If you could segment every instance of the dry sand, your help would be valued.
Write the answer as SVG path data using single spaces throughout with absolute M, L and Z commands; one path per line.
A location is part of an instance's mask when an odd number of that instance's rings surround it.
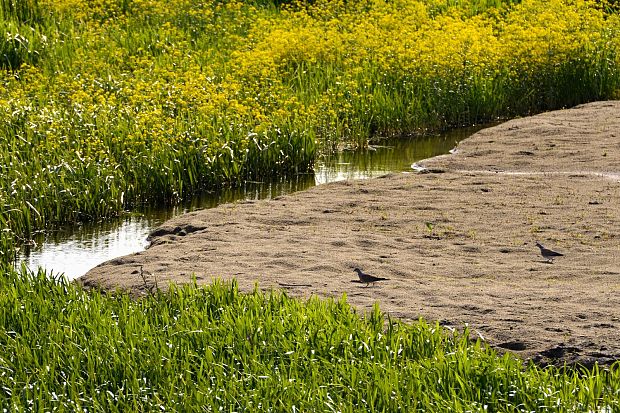
M 461 329 L 465 323 L 497 349 L 508 350 L 541 363 L 609 363 L 620 358 L 620 102 L 599 102 L 518 119 L 484 130 L 459 143 L 456 153 L 426 160 L 423 171 L 392 175 L 370 180 L 337 182 L 267 201 L 241 202 L 190 213 L 169 221 L 151 235 L 152 244 L 146 251 L 109 261 L 93 269 L 80 280 L 85 285 L 109 289 L 124 288 L 139 294 L 147 289 L 140 275 L 140 265 L 151 274 L 148 280 L 163 285 L 189 282 L 194 273 L 199 283 L 209 283 L 215 277 L 227 280 L 236 278 L 242 290 L 251 290 L 257 281 L 262 288 L 284 288 L 292 296 L 307 297 L 313 295 L 336 297 L 346 294 L 350 303 L 364 310 L 378 302 L 383 312 L 405 319 L 424 319 Z M 353 267 L 390 279 L 369 287 L 353 282 Z M 540 256 L 535 240 L 566 254 L 550 264 Z

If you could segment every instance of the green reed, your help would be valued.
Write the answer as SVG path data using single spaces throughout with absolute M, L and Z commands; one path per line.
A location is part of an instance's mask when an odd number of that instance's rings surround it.
M 10 256 L 16 243 L 28 242 L 34 232 L 69 222 L 105 219 L 145 204 L 174 203 L 201 190 L 311 170 L 317 153 L 339 147 L 343 141 L 361 145 L 376 135 L 410 135 L 537 112 L 592 100 L 617 97 L 620 87 L 618 14 L 598 3 L 476 0 L 462 2 L 401 0 L 395 3 L 322 1 L 302 3 L 282 1 L 231 2 L 153 1 L 148 6 L 126 1 L 1 1 L 0 29 L 6 34 L 0 41 L 0 253 Z
M 620 408 L 620 371 L 617 365 L 607 369 L 564 369 L 527 366 L 509 355 L 499 356 L 480 342 L 422 321 L 409 324 L 386 318 L 377 308 L 365 315 L 357 314 L 344 300 L 293 299 L 278 291 L 242 293 L 233 285 L 217 282 L 204 288 L 189 284 L 134 300 L 126 294 L 82 290 L 79 286 L 43 273 L 19 272 L 5 268 L 0 275 L 0 407 L 12 411 L 191 411 L 489 411 L 515 412 L 530 411 L 614 411 Z

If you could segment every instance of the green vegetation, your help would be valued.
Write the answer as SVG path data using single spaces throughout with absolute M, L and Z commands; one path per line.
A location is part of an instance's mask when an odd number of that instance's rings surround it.
M 597 99 L 617 97 L 620 86 L 620 20 L 614 2 L 466 0 L 326 1 L 297 2 L 257 0 L 253 2 L 178 0 L 0 0 L 0 200 L 0 253 L 9 261 L 15 243 L 28 242 L 34 232 L 68 222 L 105 219 L 147 203 L 172 203 L 203 189 L 311 169 L 317 150 L 329 150 L 344 141 L 363 143 L 374 135 L 412 134 L 530 113 Z
M 200 190 L 310 169 L 317 154 L 345 142 L 362 144 L 375 135 L 415 134 L 620 96 L 620 20 L 616 3 L 575 0 L 471 0 L 317 1 L 79 0 L 0 0 L 0 323 L 0 407 L 4 411 L 318 411 L 619 411 L 620 371 L 618 364 L 607 370 L 542 369 L 507 356 L 500 357 L 480 343 L 421 322 L 410 325 L 383 318 L 379 311 L 359 318 L 346 303 L 312 299 L 306 304 L 277 293 L 240 294 L 234 285 L 183 286 L 133 301 L 128 295 L 87 292 L 59 278 L 9 267 L 17 244 L 29 241 L 34 233 L 67 222 L 100 220 L 152 203 L 174 203 Z
M 42 273 L 26 275 L 7 270 L 0 280 L 0 407 L 13 411 L 87 411 L 91 412 L 204 411 L 487 411 L 520 412 L 617 411 L 620 407 L 620 370 L 617 365 L 608 370 L 576 371 L 568 369 L 523 367 L 520 361 L 509 356 L 500 357 L 480 343 L 423 322 L 408 324 L 385 319 L 378 309 L 364 317 L 357 315 L 343 299 L 336 302 L 313 298 L 305 303 L 277 292 L 241 294 L 234 285 L 217 284 L 204 288 L 188 285 L 135 300 L 125 294 L 86 292 L 74 285 Z

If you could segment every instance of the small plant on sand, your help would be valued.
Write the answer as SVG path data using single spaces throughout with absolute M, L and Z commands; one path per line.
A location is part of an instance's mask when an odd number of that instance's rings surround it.
M 427 236 L 432 238 L 434 236 L 434 232 L 435 226 L 432 222 L 425 222 L 425 226 L 428 232 L 428 234 Z

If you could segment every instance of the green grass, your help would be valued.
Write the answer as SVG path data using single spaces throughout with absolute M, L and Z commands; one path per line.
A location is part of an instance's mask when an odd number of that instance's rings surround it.
M 14 412 L 37 411 L 141 412 L 154 411 L 362 411 L 366 412 L 423 411 L 558 412 L 617 411 L 620 407 L 620 366 L 595 370 L 546 368 L 527 365 L 508 355 L 500 357 L 479 342 L 421 321 L 409 324 L 385 318 L 378 309 L 361 317 L 342 299 L 336 301 L 313 298 L 304 302 L 278 292 L 241 294 L 235 285 L 218 283 L 205 287 L 186 285 L 135 300 L 121 293 L 86 292 L 75 285 L 42 273 L 32 274 L 4 269 L 0 275 L 0 408 Z
M 258 0 L 251 2 L 181 0 L 128 1 L 124 0 L 0 0 L 0 166 L 0 261 L 11 261 L 15 246 L 29 241 L 34 233 L 69 222 L 105 220 L 146 204 L 175 203 L 202 190 L 310 170 L 317 155 L 346 142 L 363 145 L 372 136 L 407 135 L 528 114 L 594 100 L 618 97 L 620 86 L 620 24 L 615 3 L 582 1 L 416 0 L 342 2 L 334 0 L 303 2 Z
M 616 2 L 475 0 L 367 2 L 314 1 L 305 3 L 259 0 L 253 2 L 85 0 L 0 0 L 0 247 L 0 411 L 123 411 L 492 411 L 607 412 L 620 410 L 620 368 L 562 369 L 527 365 L 508 355 L 500 357 L 479 342 L 423 322 L 409 324 L 386 319 L 378 310 L 360 317 L 342 300 L 294 300 L 278 292 L 241 294 L 234 285 L 183 286 L 136 300 L 125 294 L 89 292 L 48 274 L 14 270 L 1 263 L 11 261 L 15 246 L 29 241 L 34 233 L 66 222 L 104 220 L 145 204 L 174 203 L 200 190 L 311 169 L 316 155 L 345 141 L 363 143 L 374 135 L 411 134 L 527 114 L 593 100 L 619 97 L 620 27 Z

